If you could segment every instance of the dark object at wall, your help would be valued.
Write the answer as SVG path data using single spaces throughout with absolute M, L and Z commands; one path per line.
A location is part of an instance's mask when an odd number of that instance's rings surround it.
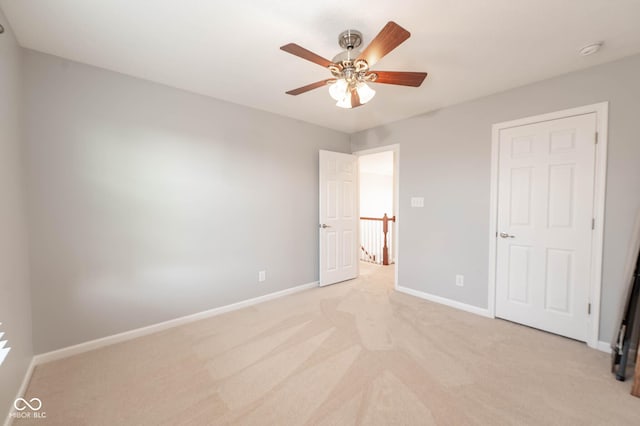
M 617 380 L 622 381 L 626 380 L 626 371 L 632 345 L 634 329 L 640 326 L 637 313 L 640 296 L 640 256 L 639 254 L 633 276 L 633 284 L 626 303 L 624 314 L 618 334 L 617 342 L 612 353 L 612 371 L 615 375 Z

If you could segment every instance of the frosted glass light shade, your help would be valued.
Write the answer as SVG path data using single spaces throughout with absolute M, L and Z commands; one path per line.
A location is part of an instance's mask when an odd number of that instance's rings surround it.
M 339 79 L 334 83 L 329 86 L 329 91 L 330 95 L 334 100 L 339 101 L 343 99 L 346 95 L 347 91 L 347 82 L 343 79 Z
M 348 84 L 344 79 L 340 79 L 329 87 L 329 92 L 332 98 L 337 101 L 336 106 L 343 108 L 352 108 L 352 99 Z M 364 104 L 370 101 L 374 97 L 376 92 L 364 83 L 357 83 L 356 90 L 359 98 L 360 104 Z
M 367 84 L 363 83 L 359 83 L 357 86 L 357 90 L 360 100 L 361 103 L 364 104 L 370 101 L 375 95 L 375 90 L 371 89 Z

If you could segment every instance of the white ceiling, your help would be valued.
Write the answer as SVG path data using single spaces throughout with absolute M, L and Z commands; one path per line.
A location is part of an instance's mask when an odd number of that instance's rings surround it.
M 446 106 L 630 55 L 640 52 L 640 0 L 416 0 L 387 1 L 337 0 L 248 0 L 222 1 L 186 0 L 0 0 L 0 4 L 22 46 L 209 96 L 279 114 L 350 133 L 416 115 Z M 330 76 L 327 70 L 279 50 L 280 45 L 293 42 L 329 59 L 339 52 L 336 35 L 348 28 L 361 30 L 365 46 L 390 19 L 412 32 L 411 38 L 376 64 L 377 70 L 426 71 L 429 75 L 420 89 L 376 84 L 377 95 L 368 105 L 352 110 L 337 109 L 324 87 L 295 97 L 283 92 Z M 596 56 L 580 57 L 576 51 L 585 45 L 603 39 L 605 46 Z

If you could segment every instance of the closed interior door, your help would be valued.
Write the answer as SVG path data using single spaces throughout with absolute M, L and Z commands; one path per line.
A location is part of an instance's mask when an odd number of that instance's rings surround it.
M 591 113 L 500 130 L 499 139 L 499 157 L 497 239 L 496 316 L 582 341 L 586 341 L 587 329 L 591 261 L 594 193 L 596 127 L 596 113 Z
M 358 221 L 357 190 L 358 186 L 357 157 L 353 155 L 327 151 L 319 151 L 319 177 L 320 187 L 319 212 L 320 224 L 319 231 L 320 249 L 320 285 L 323 286 L 355 278 L 358 274 Z

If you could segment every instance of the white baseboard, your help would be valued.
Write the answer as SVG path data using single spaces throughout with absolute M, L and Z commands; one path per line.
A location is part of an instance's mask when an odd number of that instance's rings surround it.
M 265 302 L 312 288 L 318 287 L 319 282 L 315 281 L 280 291 L 201 312 L 185 316 L 148 326 L 78 344 L 46 353 L 35 355 L 32 359 L 16 397 L 16 399 L 24 396 L 34 370 L 37 365 L 57 360 L 93 350 L 102 347 L 144 336 L 168 329 L 185 324 L 197 321 Z M 12 405 L 3 426 L 9 426 L 12 422 L 11 414 L 16 411 Z
M 35 365 L 42 364 L 82 353 L 102 347 L 144 336 L 185 324 L 208 318 L 254 305 L 278 298 L 312 288 L 317 287 L 319 283 L 316 281 L 243 301 L 166 321 L 148 326 L 101 338 L 82 343 L 34 356 L 35 361 Z
M 595 349 L 606 353 L 611 354 L 612 350 L 611 347 L 611 343 L 609 342 L 602 341 L 598 341 L 597 345 Z
M 434 295 L 423 292 L 405 287 L 398 286 L 397 291 L 427 300 L 465 311 L 489 318 L 493 318 L 487 309 L 479 308 L 475 306 L 466 304 L 439 296 Z M 610 342 L 598 341 L 594 349 L 610 354 L 612 352 Z
M 30 381 L 34 370 L 36 365 L 35 358 L 33 356 L 29 365 L 22 382 L 14 400 L 23 397 L 25 394 Z M 12 414 L 16 412 L 15 408 L 12 404 L 3 426 L 10 426 L 13 421 Z
M 144 336 L 185 324 L 208 318 L 254 305 L 319 286 L 316 281 L 232 304 L 189 315 L 144 327 L 82 343 L 46 353 L 35 355 L 31 361 L 15 399 L 24 396 L 34 370 L 37 365 L 57 360 L 106 346 Z M 489 318 L 493 318 L 487 309 L 482 308 L 401 286 L 397 286 L 397 291 L 416 297 Z M 607 353 L 611 352 L 610 343 L 599 340 L 597 349 Z M 12 422 L 11 414 L 16 410 L 12 407 L 4 422 L 4 426 L 10 426 Z
M 461 310 L 489 318 L 493 318 L 490 314 L 488 309 L 481 308 L 439 296 L 434 295 L 409 288 L 400 286 L 398 286 L 397 291 L 413 296 Z

